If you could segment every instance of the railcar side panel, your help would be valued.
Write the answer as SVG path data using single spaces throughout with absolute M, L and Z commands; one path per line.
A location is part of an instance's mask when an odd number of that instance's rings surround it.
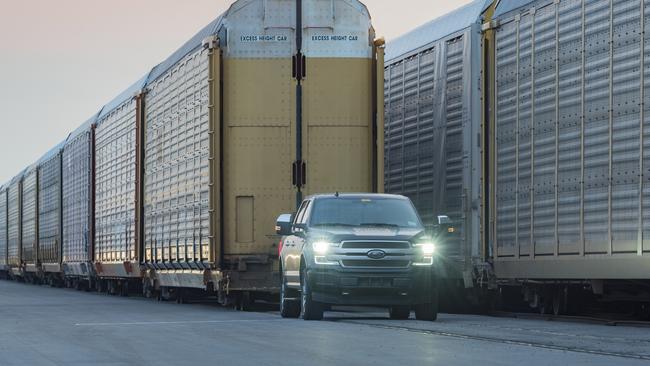
M 62 220 L 63 238 L 62 259 L 65 274 L 71 276 L 88 276 L 94 272 L 91 266 L 93 237 L 92 228 L 94 217 L 92 209 L 93 203 L 94 174 L 93 169 L 93 144 L 94 129 L 89 127 L 87 131 L 81 133 L 68 141 L 64 147 L 62 158 L 63 183 L 62 196 Z
M 39 194 L 38 198 L 39 204 L 39 259 L 42 264 L 44 272 L 52 272 L 57 273 L 61 272 L 61 248 L 62 242 L 61 213 L 61 190 L 62 186 L 61 165 L 61 153 L 59 151 L 53 156 L 39 165 Z
M 38 264 L 38 172 L 35 167 L 24 175 L 22 186 L 22 198 L 21 215 L 22 219 L 21 228 L 21 237 L 22 249 L 21 260 L 27 271 L 36 273 Z
M 96 195 L 94 259 L 98 275 L 109 277 L 139 277 L 139 258 L 138 241 L 136 237 L 136 179 L 138 172 L 136 161 L 136 99 L 129 99 L 102 118 L 97 122 L 95 147 L 96 161 L 95 184 Z
M 8 252 L 7 256 L 8 264 L 12 269 L 17 269 L 21 267 L 21 201 L 21 179 L 15 179 L 9 186 L 7 193 L 7 206 L 8 214 L 7 218 L 8 234 L 8 240 L 7 244 L 8 248 Z
M 645 219 L 650 208 L 644 189 L 647 148 L 645 104 L 649 64 L 642 22 L 650 4 L 643 1 L 570 0 L 560 2 L 538 1 L 502 14 L 497 9 L 496 50 L 496 176 L 494 180 L 496 187 L 496 274 L 503 278 L 608 279 L 631 278 L 644 279 L 650 276 L 646 269 L 650 254 L 645 233 Z
M 7 237 L 8 239 L 7 230 L 7 191 L 4 187 L 0 191 L 0 271 L 5 271 L 7 268 Z
M 480 108 L 480 37 L 479 22 L 484 3 L 474 2 L 447 16 L 457 18 L 460 24 L 455 28 L 433 21 L 387 46 L 387 53 L 392 55 L 385 61 L 385 184 L 387 192 L 406 195 L 414 202 L 427 227 L 438 225 L 438 216 L 448 216 L 452 223 L 446 233 L 439 232 L 438 241 L 443 255 L 449 259 L 443 271 L 445 278 L 465 278 L 465 286 L 471 286 L 475 266 L 483 263 L 480 232 L 481 222 L 480 206 L 481 182 L 481 154 L 479 142 L 481 121 Z M 425 30 L 441 36 L 426 43 L 422 39 Z
M 177 65 L 149 85 L 145 100 L 145 110 L 144 193 L 144 261 L 153 265 L 163 263 L 180 268 L 187 268 L 192 264 L 213 263 L 210 247 L 211 242 L 209 197 L 210 193 L 209 160 L 210 156 L 209 117 L 208 49 L 203 49 L 186 57 Z

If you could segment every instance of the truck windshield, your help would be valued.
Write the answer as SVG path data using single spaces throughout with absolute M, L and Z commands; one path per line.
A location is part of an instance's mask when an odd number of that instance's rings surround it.
M 310 219 L 310 226 L 333 226 L 337 225 L 346 226 L 383 226 L 417 228 L 421 228 L 422 224 L 413 206 L 410 201 L 404 199 L 392 198 L 352 198 L 340 197 L 338 198 L 323 198 L 315 200 Z

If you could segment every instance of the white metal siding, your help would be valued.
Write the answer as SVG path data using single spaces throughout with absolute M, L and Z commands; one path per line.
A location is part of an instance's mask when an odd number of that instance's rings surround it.
M 426 225 L 434 224 L 438 215 L 448 215 L 454 222 L 458 232 L 446 239 L 446 255 L 478 254 L 478 232 L 479 218 L 477 206 L 473 206 L 471 197 L 475 186 L 474 181 L 479 179 L 480 170 L 473 166 L 472 159 L 479 151 L 471 144 L 479 142 L 473 132 L 478 125 L 479 114 L 472 111 L 479 91 L 473 81 L 476 73 L 472 59 L 472 47 L 478 47 L 478 42 L 472 43 L 474 28 L 469 28 L 418 50 L 413 50 L 403 58 L 391 60 L 386 66 L 386 80 L 384 86 L 385 100 L 385 187 L 387 192 L 404 195 L 412 199 Z
M 92 167 L 91 162 L 92 157 L 91 142 L 92 133 L 88 131 L 79 135 L 72 141 L 68 142 L 65 146 L 62 158 L 63 181 L 62 206 L 63 234 L 63 250 L 62 257 L 64 263 L 76 263 L 93 261 L 90 257 L 90 245 L 92 245 L 92 238 L 90 238 L 90 221 L 91 217 L 90 204 Z
M 648 185 L 650 146 L 646 138 L 650 130 L 645 120 L 650 69 L 649 42 L 643 31 L 648 21 L 650 4 L 637 0 L 564 0 L 560 2 L 539 2 L 537 6 L 502 18 L 496 33 L 496 131 L 497 252 L 499 257 L 611 254 L 641 254 L 650 250 L 647 240 L 650 205 Z
M 13 267 L 16 267 L 20 265 L 21 250 L 20 245 L 21 236 L 20 225 L 20 181 L 16 181 L 9 186 L 7 199 L 8 203 L 8 264 Z
M 0 266 L 7 266 L 7 191 L 3 189 L 4 190 L 0 190 Z
M 35 169 L 25 175 L 22 186 L 22 224 L 21 228 L 22 256 L 22 262 L 32 264 L 36 263 L 37 237 L 37 170 Z
M 94 258 L 96 262 L 120 262 L 136 260 L 135 216 L 136 164 L 136 100 L 130 100 L 111 112 L 99 122 L 96 131 L 96 183 L 95 247 Z
M 61 223 L 60 219 L 61 199 L 61 155 L 57 154 L 39 166 L 39 241 L 39 260 L 43 263 L 60 263 L 61 241 Z
M 209 210 L 209 159 L 210 155 L 209 136 L 209 117 L 208 50 L 201 50 L 188 56 L 151 84 L 145 99 L 146 118 L 144 171 L 144 211 L 145 261 L 152 263 L 182 263 L 207 261 L 209 254 L 210 235 Z

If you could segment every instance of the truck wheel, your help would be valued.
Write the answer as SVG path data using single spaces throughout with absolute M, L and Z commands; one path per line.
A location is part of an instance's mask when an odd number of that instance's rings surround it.
M 415 306 L 415 314 L 417 320 L 434 321 L 437 319 L 439 308 L 439 304 L 438 291 L 437 282 L 432 286 L 431 297 L 431 303 L 420 304 Z
M 410 316 L 410 306 L 394 306 L 389 309 L 389 315 L 390 319 L 400 320 L 404 320 L 409 318 Z
M 301 310 L 300 317 L 304 320 L 322 320 L 324 310 L 323 305 L 319 303 L 312 300 L 312 291 L 309 285 L 309 282 L 307 278 L 307 274 L 303 271 L 301 274 Z
M 300 301 L 295 298 L 290 298 L 289 295 L 292 291 L 287 288 L 286 282 L 283 275 L 281 280 L 280 307 L 280 313 L 283 318 L 297 318 L 301 315 Z

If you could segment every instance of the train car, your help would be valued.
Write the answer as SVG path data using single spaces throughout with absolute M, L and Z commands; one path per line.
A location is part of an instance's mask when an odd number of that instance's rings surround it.
M 180 297 L 185 288 L 217 293 L 224 304 L 250 299 L 253 294 L 278 292 L 279 288 L 278 238 L 273 229 L 277 213 L 294 210 L 306 194 L 329 191 L 383 191 L 383 94 L 377 92 L 383 77 L 383 40 L 376 40 L 366 6 L 355 0 L 315 1 L 239 0 L 162 63 L 102 108 L 96 118 L 72 134 L 66 143 L 49 152 L 38 164 L 38 255 L 43 271 L 58 279 L 63 270 L 69 283 L 96 280 L 98 289 L 124 294 L 141 285 L 145 294 Z M 21 269 L 20 228 L 22 174 L 8 188 L 10 262 Z
M 456 299 L 455 307 L 469 299 L 477 302 L 486 284 L 494 277 L 488 262 L 490 251 L 483 237 L 487 214 L 481 198 L 484 193 L 482 188 L 481 93 L 481 37 L 482 15 L 490 5 L 490 1 L 478 0 L 419 27 L 387 44 L 386 49 L 384 94 L 385 101 L 385 188 L 387 192 L 409 196 L 416 206 L 427 227 L 432 228 L 437 239 L 444 265 L 440 274 L 446 299 Z
M 141 197 L 141 146 L 142 110 L 140 104 L 140 95 L 146 83 L 146 75 L 105 105 L 97 117 L 94 145 L 95 171 L 94 182 L 95 197 L 94 234 L 94 246 L 92 253 L 95 271 L 99 279 L 98 288 L 102 291 L 128 293 L 130 285 L 139 285 L 142 277 L 141 265 L 142 261 L 141 236 Z
M 94 208 L 95 177 L 94 141 L 95 123 L 98 115 L 95 115 L 81 126 L 69 136 L 63 148 L 62 159 L 62 265 L 67 287 L 85 288 L 89 289 L 95 286 L 95 273 L 93 261 L 94 225 L 95 227 Z
M 44 280 L 48 283 L 62 285 L 63 276 L 61 263 L 62 257 L 62 217 L 61 213 L 62 203 L 62 165 L 61 161 L 63 142 L 52 149 L 37 162 L 38 170 L 38 255 Z
M 38 282 L 41 276 L 40 274 L 41 270 L 38 255 L 38 195 L 39 191 L 38 186 L 38 169 L 37 165 L 33 165 L 26 170 L 22 179 L 21 191 L 21 269 L 26 281 L 32 283 Z
M 381 64 L 384 51 L 374 41 L 374 32 L 367 9 L 359 1 L 257 1 L 241 0 L 234 3 L 227 12 L 210 24 L 167 60 L 152 70 L 142 101 L 144 114 L 143 209 L 143 258 L 146 271 L 145 289 L 160 290 L 165 297 L 178 289 L 191 288 L 218 292 L 221 302 L 245 301 L 256 294 L 279 291 L 277 235 L 273 231 L 276 213 L 294 210 L 304 195 L 324 191 L 376 191 L 382 188 L 382 129 L 381 97 L 377 95 L 377 85 L 382 76 Z
M 8 271 L 9 269 L 7 261 L 7 191 L 6 186 L 0 187 L 0 278 L 4 279 L 8 277 Z
M 7 187 L 7 264 L 9 268 L 9 276 L 18 280 L 23 278 L 22 261 L 22 249 L 21 240 L 22 236 L 21 221 L 22 211 L 21 207 L 22 203 L 21 197 L 22 193 L 22 171 L 19 175 L 13 178 Z
M 587 287 L 594 293 L 610 300 L 650 300 L 650 180 L 650 138 L 647 118 L 650 64 L 647 52 L 650 39 L 647 30 L 650 5 L 645 1 L 597 1 L 575 0 L 551 1 L 511 1 L 501 1 L 494 15 L 485 25 L 486 36 L 495 42 L 488 70 L 495 75 L 492 85 L 493 95 L 490 101 L 494 165 L 492 179 L 494 197 L 492 238 L 495 270 L 500 279 L 524 285 L 527 301 L 542 312 L 565 310 L 575 290 Z

